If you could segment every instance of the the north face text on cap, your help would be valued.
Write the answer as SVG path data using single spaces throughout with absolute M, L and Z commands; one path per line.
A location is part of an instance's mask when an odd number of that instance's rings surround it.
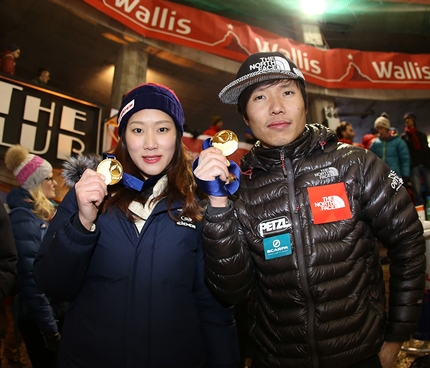
M 288 61 L 281 57 L 277 56 L 271 56 L 269 57 L 261 57 L 259 63 L 251 64 L 250 67 L 250 71 L 257 70 L 257 71 L 276 70 L 291 71 L 290 65 L 289 65 Z

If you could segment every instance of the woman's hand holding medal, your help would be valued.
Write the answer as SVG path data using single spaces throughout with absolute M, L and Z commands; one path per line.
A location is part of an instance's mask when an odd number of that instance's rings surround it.
M 117 183 L 121 180 L 123 173 L 123 169 L 121 163 L 117 160 L 113 158 L 106 158 L 100 162 L 96 170 L 86 169 L 82 176 L 75 186 L 77 201 L 79 208 L 79 219 L 83 226 L 89 230 L 90 230 L 97 217 L 98 212 L 98 208 L 108 193 L 107 190 L 107 185 L 113 185 Z
M 209 195 L 212 206 L 225 206 L 227 202 L 227 196 L 232 193 L 227 189 L 228 185 L 237 180 L 239 171 L 236 164 L 228 160 L 226 156 L 230 155 L 235 152 L 238 147 L 238 139 L 235 133 L 227 130 L 219 131 L 210 141 L 205 141 L 203 145 L 203 149 L 194 164 L 194 173 L 198 186 Z M 236 170 L 233 170 L 237 173 L 232 173 L 233 165 Z

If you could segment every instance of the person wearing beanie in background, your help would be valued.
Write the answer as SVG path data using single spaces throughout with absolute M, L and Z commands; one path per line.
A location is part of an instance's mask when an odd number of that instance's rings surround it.
M 390 121 L 387 117 L 381 116 L 375 120 L 374 125 L 375 128 L 378 132 L 378 137 L 374 140 L 370 146 L 370 150 L 387 163 L 387 164 L 398 176 L 402 178 L 405 185 L 410 185 L 410 158 L 408 148 L 404 141 L 400 137 L 398 134 L 397 129 L 390 126 Z
M 12 76 L 16 75 L 15 74 L 16 60 L 20 57 L 20 53 L 21 51 L 19 47 L 15 45 L 10 45 L 5 49 L 4 49 L 1 55 L 0 64 L 0 72 L 4 73 L 9 74 Z
M 417 118 L 415 114 L 411 112 L 407 112 L 404 116 L 405 130 L 401 137 L 406 142 L 410 155 L 410 165 L 411 169 L 410 176 L 413 188 L 415 205 L 422 205 L 425 203 L 424 199 L 430 196 L 430 150 L 426 134 L 418 130 L 416 124 Z M 424 185 L 424 193 L 423 193 L 421 181 Z
M 229 181 L 229 163 L 218 148 L 210 147 L 200 152 L 198 164 L 194 171 L 197 181 L 209 196 L 203 217 L 203 242 L 208 286 L 225 302 L 238 303 L 249 297 L 249 349 L 253 368 L 317 367 L 392 368 L 403 342 L 408 340 L 417 327 L 425 285 L 425 243 L 422 226 L 414 206 L 399 177 L 375 154 L 360 147 L 339 143 L 334 132 L 321 124 L 307 124 L 306 119 L 308 107 L 305 78 L 294 62 L 279 52 L 261 52 L 250 55 L 241 65 L 235 79 L 218 94 L 222 102 L 236 105 L 244 121 L 252 130 L 258 141 L 241 160 L 240 186 L 231 198 L 212 190 L 214 180 Z M 391 262 L 388 313 L 385 314 L 384 277 L 379 258 L 379 241 L 385 246 Z
M 73 302 L 66 316 L 60 346 L 58 367 L 107 367 L 112 368 L 159 367 L 196 368 L 211 367 L 236 368 L 239 361 L 236 327 L 231 306 L 220 302 L 212 295 L 205 284 L 201 224 L 202 209 L 196 197 L 195 185 L 186 148 L 182 141 L 184 116 L 180 101 L 172 90 L 160 84 L 148 83 L 137 87 L 125 95 L 118 113 L 118 127 L 119 141 L 113 153 L 95 167 L 122 167 L 122 180 L 102 170 L 103 174 L 88 168 L 82 174 L 78 164 L 76 175 L 70 161 L 64 173 L 68 185 L 72 187 L 59 206 L 35 262 L 34 276 L 37 282 L 47 294 Z M 75 185 L 73 177 L 79 178 Z
M 211 120 L 211 125 L 207 130 L 202 133 L 204 135 L 214 136 L 215 134 L 223 129 L 223 121 L 221 116 L 213 116 Z
M 17 284 L 19 305 L 18 312 L 18 329 L 21 334 L 33 368 L 56 368 L 57 347 L 60 339 L 59 326 L 56 319 L 61 317 L 53 313 L 59 309 L 47 297 L 36 284 L 33 278 L 33 263 L 56 207 L 54 203 L 56 182 L 53 176 L 53 169 L 50 163 L 39 156 L 31 154 L 27 149 L 19 145 L 14 145 L 7 150 L 4 158 L 6 167 L 13 173 L 17 180 L 19 187 L 13 188 L 8 194 L 6 200 L 10 210 L 9 215 L 15 240 L 18 255 L 17 272 Z

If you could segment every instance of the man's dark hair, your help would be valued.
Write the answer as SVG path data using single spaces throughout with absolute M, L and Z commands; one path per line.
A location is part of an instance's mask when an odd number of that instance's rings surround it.
M 268 80 L 257 83 L 250 86 L 245 89 L 241 94 L 238 99 L 237 110 L 244 118 L 248 120 L 248 117 L 246 113 L 246 107 L 250 97 L 256 88 L 263 86 L 267 86 L 268 87 L 276 84 L 283 80 L 290 80 L 294 83 L 300 88 L 301 94 L 303 98 L 306 111 L 308 108 L 308 102 L 305 84 L 301 80 L 291 79 L 276 79 L 274 80 Z
M 346 131 L 346 128 L 351 125 L 350 123 L 346 121 L 342 121 L 338 127 L 336 128 L 336 132 L 337 136 L 339 139 L 343 138 L 343 132 Z
M 42 76 L 40 75 L 45 71 L 51 72 L 50 71 L 48 68 L 41 67 L 43 68 L 39 68 L 38 71 L 38 76 Z

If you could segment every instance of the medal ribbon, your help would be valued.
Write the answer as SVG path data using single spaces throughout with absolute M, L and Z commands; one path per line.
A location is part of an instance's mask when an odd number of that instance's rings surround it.
M 216 196 L 227 196 L 231 195 L 236 192 L 239 186 L 240 169 L 236 163 L 230 160 L 230 165 L 228 171 L 235 176 L 237 180 L 234 181 L 227 184 L 219 178 L 207 181 L 199 179 L 194 175 L 196 183 L 200 189 L 204 192 L 209 195 Z M 212 146 L 212 142 L 211 137 L 202 142 L 202 149 L 204 150 Z M 193 164 L 193 172 L 198 164 L 199 158 L 197 158 Z
M 121 183 L 126 187 L 140 192 L 143 188 L 145 181 L 139 179 L 131 175 L 124 172 L 122 174 Z M 113 155 L 108 153 L 103 153 L 103 158 L 115 159 L 117 158 Z

